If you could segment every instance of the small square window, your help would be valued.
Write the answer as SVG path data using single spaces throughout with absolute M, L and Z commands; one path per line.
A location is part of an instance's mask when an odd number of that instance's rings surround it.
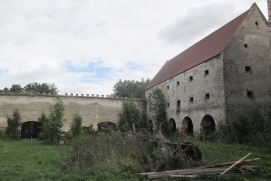
M 210 94 L 208 93 L 205 94 L 205 98 L 206 100 L 210 99 Z
M 255 98 L 254 97 L 254 92 L 252 91 L 247 91 L 247 97 L 251 99 Z
M 167 89 L 169 89 L 169 86 L 167 86 Z
M 193 97 L 190 97 L 189 101 L 190 99 L 190 102 L 193 102 L 194 101 Z
M 206 77 L 209 73 L 209 70 L 205 70 L 204 73 Z
M 177 86 L 181 85 L 180 84 L 179 80 L 178 82 L 177 80 Z
M 189 79 L 191 82 L 193 80 L 193 76 L 190 76 Z
M 244 45 L 245 48 L 248 48 L 248 44 L 246 42 Z
M 251 72 L 251 70 L 252 70 L 250 66 L 245 66 L 245 72 Z

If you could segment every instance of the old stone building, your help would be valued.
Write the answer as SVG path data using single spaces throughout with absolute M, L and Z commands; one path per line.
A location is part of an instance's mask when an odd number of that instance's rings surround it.
M 270 48 L 268 23 L 256 4 L 254 3 L 250 9 L 201 40 L 172 59 L 167 61 L 146 88 L 146 97 L 155 89 L 161 89 L 165 96 L 167 103 L 167 111 L 170 125 L 173 132 L 177 130 L 190 134 L 202 132 L 207 133 L 214 130 L 218 122 L 230 121 L 237 113 L 245 113 L 254 109 L 267 110 L 270 104 L 271 98 L 271 79 L 270 75 L 271 71 Z M 151 115 L 151 111 L 148 107 L 147 113 L 149 122 L 153 122 Z

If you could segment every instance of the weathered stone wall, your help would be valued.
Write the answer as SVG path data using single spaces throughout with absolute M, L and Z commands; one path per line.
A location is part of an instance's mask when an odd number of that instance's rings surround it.
M 226 111 L 227 119 L 230 120 L 238 113 L 246 113 L 249 111 L 256 109 L 266 110 L 270 104 L 271 100 L 270 92 L 271 90 L 271 70 L 270 49 L 268 25 L 258 8 L 255 5 L 253 10 L 244 21 L 225 50 L 224 56 L 225 58 L 224 63 L 226 103 Z
M 200 130 L 202 120 L 205 115 L 209 115 L 212 116 L 215 122 L 224 121 L 225 119 L 225 105 L 223 69 L 223 54 L 190 69 L 166 81 L 146 91 L 147 96 L 152 90 L 157 88 L 161 89 L 165 96 L 168 105 L 167 109 L 168 119 L 173 118 L 179 131 L 181 131 L 183 126 L 182 124 L 185 117 L 190 117 L 193 123 L 194 132 L 199 132 Z M 152 119 L 150 110 L 148 107 L 147 112 L 150 120 Z M 178 111 L 177 101 L 180 100 L 180 111 Z M 193 97 L 193 101 L 190 101 L 191 97 Z M 190 80 L 191 75 L 193 80 Z M 208 99 L 207 94 L 210 94 Z
M 87 97 L 79 96 L 58 96 L 62 100 L 65 106 L 65 116 L 66 121 L 62 129 L 65 131 L 69 130 L 72 117 L 74 113 L 79 112 L 83 119 L 83 126 L 89 126 L 92 124 L 95 129 L 97 128 L 97 123 L 109 121 L 115 123 L 118 121 L 117 113 L 121 110 L 122 104 L 123 99 L 115 98 Z M 54 104 L 57 98 L 57 96 L 37 95 L 12 95 L 0 94 L 0 128 L 6 127 L 7 116 L 11 117 L 15 108 L 19 110 L 22 118 L 22 122 L 31 121 L 36 121 L 43 111 L 48 115 L 50 106 Z M 137 100 L 136 102 L 140 110 L 144 112 L 144 101 Z

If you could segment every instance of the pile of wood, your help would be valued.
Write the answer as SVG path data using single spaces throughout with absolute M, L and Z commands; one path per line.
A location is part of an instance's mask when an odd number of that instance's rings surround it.
M 195 178 L 201 175 L 212 174 L 216 174 L 223 175 L 227 173 L 243 173 L 248 171 L 253 172 L 257 171 L 259 167 L 248 165 L 246 164 L 251 161 L 259 160 L 261 158 L 256 158 L 248 160 L 244 160 L 252 153 L 250 153 L 237 161 L 231 162 L 218 164 L 216 165 L 212 165 L 203 167 L 191 168 L 186 169 L 172 170 L 160 172 L 154 172 L 140 173 L 140 175 L 148 177 L 150 179 L 157 179 L 165 177 L 178 178 Z

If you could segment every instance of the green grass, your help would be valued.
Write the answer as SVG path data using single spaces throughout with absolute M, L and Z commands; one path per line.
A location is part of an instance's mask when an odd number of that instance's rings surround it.
M 67 146 L 53 146 L 45 145 L 39 141 L 0 141 L 0 180 L 6 181 L 27 180 L 25 181 L 34 180 L 82 180 L 105 181 L 131 180 L 135 181 L 140 180 L 145 180 L 145 179 L 126 173 L 98 173 L 92 170 L 75 171 L 67 170 L 62 164 L 64 159 L 68 157 L 71 152 L 71 148 Z M 260 166 L 261 170 L 258 174 L 229 174 L 222 177 L 218 176 L 204 176 L 197 180 L 271 180 L 271 151 L 266 148 L 262 148 L 240 145 L 227 145 L 219 143 L 203 142 L 196 142 L 203 154 L 203 160 L 197 165 L 207 165 L 238 160 L 250 152 L 253 154 L 248 158 L 262 158 L 258 161 L 250 162 L 250 164 Z M 166 181 L 170 179 L 162 179 Z

